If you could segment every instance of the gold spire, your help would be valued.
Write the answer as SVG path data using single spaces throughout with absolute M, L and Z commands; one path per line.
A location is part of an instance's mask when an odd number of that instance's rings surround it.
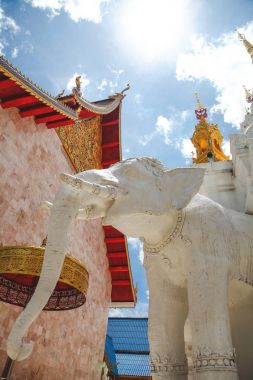
M 197 90 L 194 94 L 197 102 L 197 106 L 196 109 L 200 109 L 203 108 L 203 107 L 200 101 L 199 96 Z
M 245 47 L 251 58 L 253 64 L 253 45 L 246 39 L 245 35 L 241 33 L 238 31 L 237 31 L 239 39 L 240 40 L 242 41 Z
M 217 124 L 211 124 L 206 120 L 207 116 L 207 108 L 203 107 L 200 101 L 197 93 L 195 93 L 197 104 L 195 111 L 196 118 L 200 121 L 198 123 L 195 127 L 195 130 L 191 139 L 192 142 L 196 150 L 196 157 L 192 156 L 192 163 L 206 163 L 210 161 L 222 161 L 229 160 L 229 157 L 225 155 L 223 151 L 221 146 L 223 139 L 223 137 L 220 132 Z

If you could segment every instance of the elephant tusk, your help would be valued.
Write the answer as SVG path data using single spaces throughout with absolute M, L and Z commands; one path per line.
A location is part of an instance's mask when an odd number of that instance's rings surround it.
M 20 361 L 29 356 L 32 350 L 32 343 L 27 343 L 22 340 L 32 323 L 38 316 L 45 306 L 54 290 L 60 275 L 65 256 L 68 238 L 68 234 L 69 228 L 73 223 L 79 208 L 81 197 L 74 189 L 63 184 L 56 195 L 48 229 L 48 239 L 41 273 L 38 284 L 29 302 L 14 324 L 7 340 L 7 354 L 11 359 Z
M 95 184 L 84 180 L 75 176 L 69 174 L 63 173 L 60 176 L 61 180 L 66 183 L 80 190 L 82 190 L 91 194 L 97 195 L 103 198 L 114 200 L 120 196 L 121 195 L 126 194 L 126 192 L 124 192 L 120 189 L 114 186 L 110 185 L 105 185 Z

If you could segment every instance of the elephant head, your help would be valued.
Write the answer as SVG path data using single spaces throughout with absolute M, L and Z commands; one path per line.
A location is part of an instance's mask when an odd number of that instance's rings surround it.
M 104 225 L 113 225 L 126 235 L 147 238 L 145 234 L 151 235 L 151 231 L 155 231 L 154 222 L 158 229 L 158 221 L 162 218 L 171 218 L 175 210 L 184 208 L 198 191 L 203 179 L 204 169 L 189 168 L 170 170 L 157 160 L 149 158 L 137 158 L 122 161 L 107 169 L 86 171 L 76 175 L 62 174 L 61 178 L 63 182 L 56 196 L 53 204 L 49 226 L 47 243 L 41 276 L 34 294 L 27 306 L 16 321 L 7 341 L 7 353 L 13 360 L 24 360 L 32 352 L 32 344 L 23 342 L 23 338 L 31 324 L 37 317 L 46 304 L 52 293 L 59 278 L 66 251 L 67 241 L 67 235 L 70 225 L 76 217 L 87 220 L 101 218 Z

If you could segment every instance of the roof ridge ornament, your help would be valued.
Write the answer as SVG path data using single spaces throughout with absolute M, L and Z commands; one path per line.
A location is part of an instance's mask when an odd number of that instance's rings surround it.
M 238 37 L 240 41 L 242 41 L 247 51 L 251 58 L 253 64 L 253 45 L 246 39 L 245 35 L 237 30 L 235 31 L 238 33 Z
M 109 97 L 109 98 L 114 99 L 120 98 L 119 99 L 121 100 L 127 95 L 123 93 L 127 91 L 130 89 L 130 84 L 127 84 L 125 88 L 120 92 L 116 92 L 116 93 L 110 96 Z
M 80 97 L 82 97 L 81 84 L 82 83 L 81 79 L 81 75 L 78 75 L 75 79 L 76 86 L 72 89 L 73 94 L 77 94 Z
M 122 90 L 120 94 L 124 95 L 124 92 L 128 91 L 130 89 L 130 85 L 129 82 L 123 90 Z

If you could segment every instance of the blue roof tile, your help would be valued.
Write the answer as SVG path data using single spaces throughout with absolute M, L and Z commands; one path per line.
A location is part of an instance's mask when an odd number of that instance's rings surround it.
M 126 354 L 116 353 L 117 366 L 119 375 L 138 376 L 151 376 L 151 374 L 149 362 L 149 355 L 143 354 Z
M 107 330 L 107 334 L 112 337 L 114 347 L 116 351 L 133 351 L 142 352 L 149 353 L 148 333 L 147 335 L 148 323 L 148 318 L 109 318 Z
M 150 365 L 148 335 L 148 318 L 109 318 L 108 323 L 107 332 L 108 336 L 106 342 L 106 350 L 110 363 L 117 363 L 117 368 L 114 367 L 113 372 L 116 374 L 130 376 L 151 376 Z
M 118 374 L 117 366 L 116 362 L 117 364 L 116 356 L 113 344 L 112 339 L 110 336 L 106 335 L 105 352 L 107 353 L 107 357 L 111 366 L 112 366 L 112 370 L 114 374 Z

